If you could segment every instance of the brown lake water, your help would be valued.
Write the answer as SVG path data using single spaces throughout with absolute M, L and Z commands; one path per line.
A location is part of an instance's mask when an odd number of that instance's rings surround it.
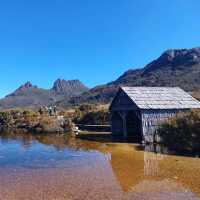
M 157 146 L 149 146 L 143 147 L 129 143 L 99 142 L 77 139 L 70 137 L 58 135 L 17 135 L 6 134 L 0 136 L 0 200 L 104 200 L 108 199 L 133 200 L 155 200 L 171 200 L 176 199 L 181 200 L 200 199 L 200 158 L 179 156 L 158 153 L 165 150 Z

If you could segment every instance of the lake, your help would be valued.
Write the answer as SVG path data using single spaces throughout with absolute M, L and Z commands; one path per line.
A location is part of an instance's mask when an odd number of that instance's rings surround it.
M 41 135 L 21 134 L 17 135 L 9 134 L 2 134 L 0 137 L 0 200 L 104 200 L 108 199 L 137 200 L 156 199 L 170 200 L 177 199 L 179 200 L 200 199 L 200 158 L 182 156 L 170 155 L 165 154 L 166 150 L 158 146 L 146 146 L 142 147 L 138 145 L 129 143 L 94 141 L 83 139 L 78 139 L 71 137 L 59 135 Z

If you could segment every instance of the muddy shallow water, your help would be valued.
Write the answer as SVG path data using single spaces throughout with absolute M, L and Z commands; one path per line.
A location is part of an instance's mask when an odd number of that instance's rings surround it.
M 124 199 L 128 200 L 141 199 L 156 199 L 170 200 L 177 199 L 183 200 L 196 199 L 200 199 L 200 158 L 169 155 L 158 153 L 165 150 L 157 146 L 155 147 L 147 146 L 143 148 L 137 145 L 129 143 L 99 142 L 77 139 L 64 136 L 42 135 L 35 136 L 31 135 L 6 135 L 0 136 L 0 200 L 83 200 L 89 200 Z M 152 149 L 157 153 L 151 152 Z

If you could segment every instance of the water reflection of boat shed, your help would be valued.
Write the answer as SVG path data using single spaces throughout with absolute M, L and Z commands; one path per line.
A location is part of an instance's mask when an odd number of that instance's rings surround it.
M 181 89 L 177 87 L 121 87 L 117 93 L 114 99 L 111 104 L 110 109 L 112 116 L 112 131 L 113 135 L 122 135 L 125 137 L 132 137 L 138 142 L 144 141 L 151 142 L 157 140 L 157 139 L 154 133 L 157 128 L 164 121 L 172 117 L 179 112 L 187 111 L 187 110 L 195 108 L 200 108 L 200 102 L 187 93 Z

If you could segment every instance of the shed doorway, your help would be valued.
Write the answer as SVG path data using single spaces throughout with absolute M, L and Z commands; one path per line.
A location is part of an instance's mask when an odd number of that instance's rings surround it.
M 141 122 L 138 115 L 140 114 L 136 114 L 135 111 L 130 111 L 127 113 L 126 120 L 127 136 L 129 138 L 134 142 L 139 143 L 143 142 L 142 141 L 142 137 Z
M 116 111 L 112 113 L 112 131 L 114 136 L 121 136 L 119 137 L 123 136 L 123 120 L 119 112 Z

